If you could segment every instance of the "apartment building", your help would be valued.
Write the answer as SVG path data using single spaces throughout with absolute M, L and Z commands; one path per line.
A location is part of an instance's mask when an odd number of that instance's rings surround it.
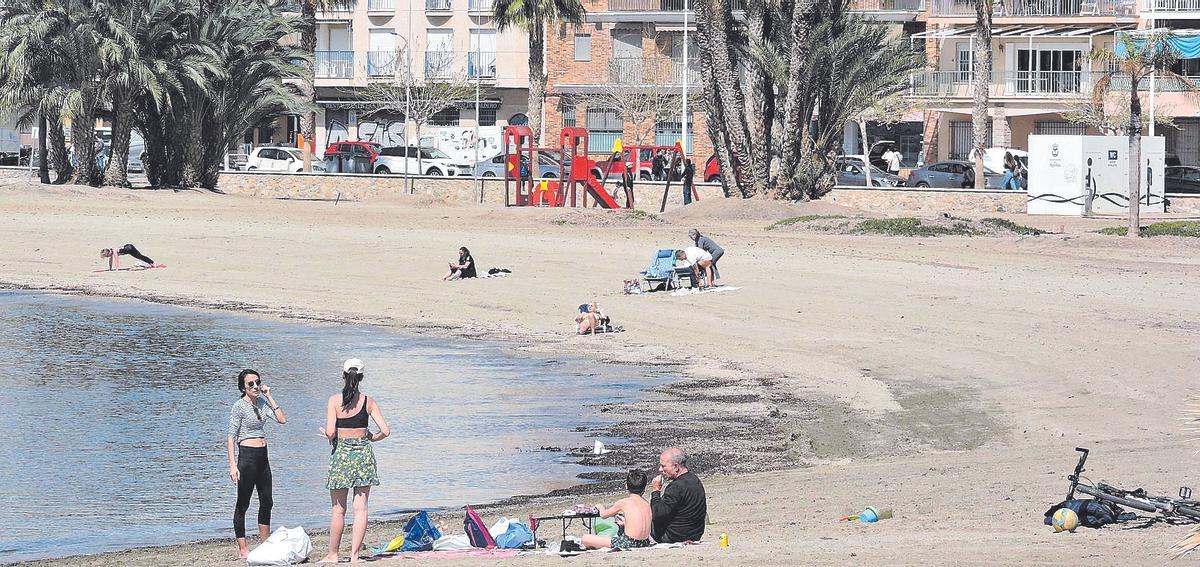
M 440 75 L 463 76 L 478 87 L 479 96 L 460 101 L 435 115 L 422 132 L 423 137 L 436 129 L 499 126 L 526 122 L 528 82 L 528 38 L 520 29 L 497 32 L 492 16 L 492 0 L 366 0 L 346 9 L 323 12 L 318 15 L 315 78 L 318 103 L 316 142 L 319 151 L 333 142 L 348 140 L 372 141 L 387 145 L 403 144 L 415 136 L 415 126 L 410 123 L 406 133 L 403 112 L 371 112 L 360 105 L 362 90 L 373 82 L 393 81 L 410 73 L 418 80 L 435 79 Z
M 1063 113 L 1082 104 L 1092 95 L 1094 84 L 1110 70 L 1087 56 L 1097 47 L 1114 49 L 1118 35 L 1158 27 L 1173 28 L 1182 38 L 1197 35 L 1188 28 L 1200 17 L 1200 0 L 996 0 L 993 16 L 992 43 L 993 56 L 990 89 L 989 134 L 991 145 L 1026 149 L 1029 134 L 1098 134 L 1102 132 L 1064 119 Z M 912 76 L 910 96 L 923 108 L 923 148 L 925 161 L 968 158 L 972 144 L 972 107 L 974 64 L 974 3 L 967 0 L 927 0 L 926 30 L 912 35 L 912 42 L 924 42 L 928 66 Z M 1157 80 L 1155 112 L 1175 116 L 1180 129 L 1158 128 L 1155 133 L 1166 137 L 1168 151 L 1190 165 L 1200 162 L 1200 122 L 1195 101 L 1181 94 L 1181 84 Z M 1200 75 L 1200 53 L 1183 50 L 1184 59 L 1172 70 L 1183 75 Z M 1112 108 L 1127 98 L 1128 81 L 1116 78 Z M 1141 90 L 1148 91 L 1149 84 L 1142 82 Z M 1118 93 L 1123 84 L 1126 94 Z

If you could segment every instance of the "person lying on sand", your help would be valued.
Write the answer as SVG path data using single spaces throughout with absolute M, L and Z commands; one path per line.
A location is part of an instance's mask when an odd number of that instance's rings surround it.
M 477 272 L 475 263 L 471 254 L 466 247 L 460 247 L 459 251 L 459 255 L 457 263 L 450 263 L 448 272 L 443 276 L 442 281 L 448 281 L 466 278 L 473 278 L 477 277 Z
M 144 255 L 132 244 L 128 243 L 118 249 L 110 248 L 103 248 L 100 252 L 101 257 L 108 260 L 108 269 L 112 270 L 119 266 L 119 256 L 124 255 L 128 255 L 144 263 L 147 268 L 156 267 L 152 259 Z
M 649 504 L 642 496 L 647 483 L 647 475 L 643 471 L 635 469 L 627 473 L 626 485 L 629 495 L 614 503 L 612 507 L 607 508 L 598 504 L 596 508 L 603 519 L 617 516 L 618 533 L 611 537 L 589 534 L 582 536 L 581 542 L 585 548 L 596 549 L 608 547 L 614 549 L 628 549 L 649 547 L 654 544 L 649 540 L 652 521 L 652 512 Z

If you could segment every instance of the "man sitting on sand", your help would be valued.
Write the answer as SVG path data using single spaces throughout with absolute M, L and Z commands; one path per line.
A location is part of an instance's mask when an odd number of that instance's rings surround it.
M 687 457 L 680 449 L 672 447 L 662 451 L 659 462 L 660 475 L 655 477 L 652 482 L 652 493 L 650 503 L 653 515 L 652 537 L 659 543 L 672 543 L 692 541 L 700 541 L 704 531 L 707 512 L 706 495 L 703 486 L 698 477 L 686 469 Z M 666 489 L 662 490 L 664 478 L 670 481 Z
M 685 249 L 676 251 L 676 257 L 677 261 L 684 261 L 691 269 L 690 281 L 692 287 L 697 287 L 698 282 L 705 284 L 698 286 L 702 289 L 713 286 L 713 277 L 712 264 L 713 258 L 710 253 L 696 246 L 692 246 Z
M 650 540 L 652 517 L 650 504 L 642 497 L 647 481 L 646 475 L 643 471 L 635 469 L 628 472 L 626 482 L 628 496 L 614 503 L 612 507 L 606 508 L 602 505 L 595 506 L 602 518 L 617 516 L 618 531 L 616 535 L 609 537 L 590 534 L 582 536 L 582 543 L 585 548 L 596 549 L 607 547 L 614 549 L 628 549 L 649 547 L 653 544 Z

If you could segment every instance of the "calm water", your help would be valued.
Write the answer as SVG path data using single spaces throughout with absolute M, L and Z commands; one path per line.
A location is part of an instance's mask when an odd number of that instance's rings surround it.
M 379 401 L 392 428 L 392 437 L 375 445 L 382 485 L 372 490 L 371 507 L 374 518 L 407 510 L 479 503 L 578 483 L 575 475 L 594 468 L 577 466 L 561 453 L 537 450 L 541 446 L 582 447 L 593 442 L 572 428 L 605 424 L 600 414 L 582 403 L 627 400 L 666 378 L 643 369 L 590 364 L 581 360 L 516 357 L 495 344 L 409 337 L 373 327 L 301 325 L 143 303 L 0 291 L 0 391 L 4 392 L 0 423 L 7 440 L 0 448 L 0 562 L 229 536 L 235 492 L 227 476 L 225 434 L 230 406 L 237 399 L 236 374 L 243 366 L 258 369 L 289 417 L 287 425 L 267 424 L 274 485 L 273 525 L 326 525 L 329 494 L 323 487 L 329 448 L 316 429 L 323 424 L 325 399 L 340 388 L 341 361 L 354 355 L 368 364 L 362 389 Z M 248 534 L 254 532 L 257 498 L 247 515 Z

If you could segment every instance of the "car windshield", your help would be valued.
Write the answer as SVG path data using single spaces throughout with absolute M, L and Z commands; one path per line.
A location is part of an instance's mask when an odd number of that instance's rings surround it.
M 435 148 L 422 148 L 423 159 L 449 159 L 449 156 L 443 152 Z
M 298 149 L 292 149 L 287 152 L 294 158 L 300 162 L 303 158 Z

